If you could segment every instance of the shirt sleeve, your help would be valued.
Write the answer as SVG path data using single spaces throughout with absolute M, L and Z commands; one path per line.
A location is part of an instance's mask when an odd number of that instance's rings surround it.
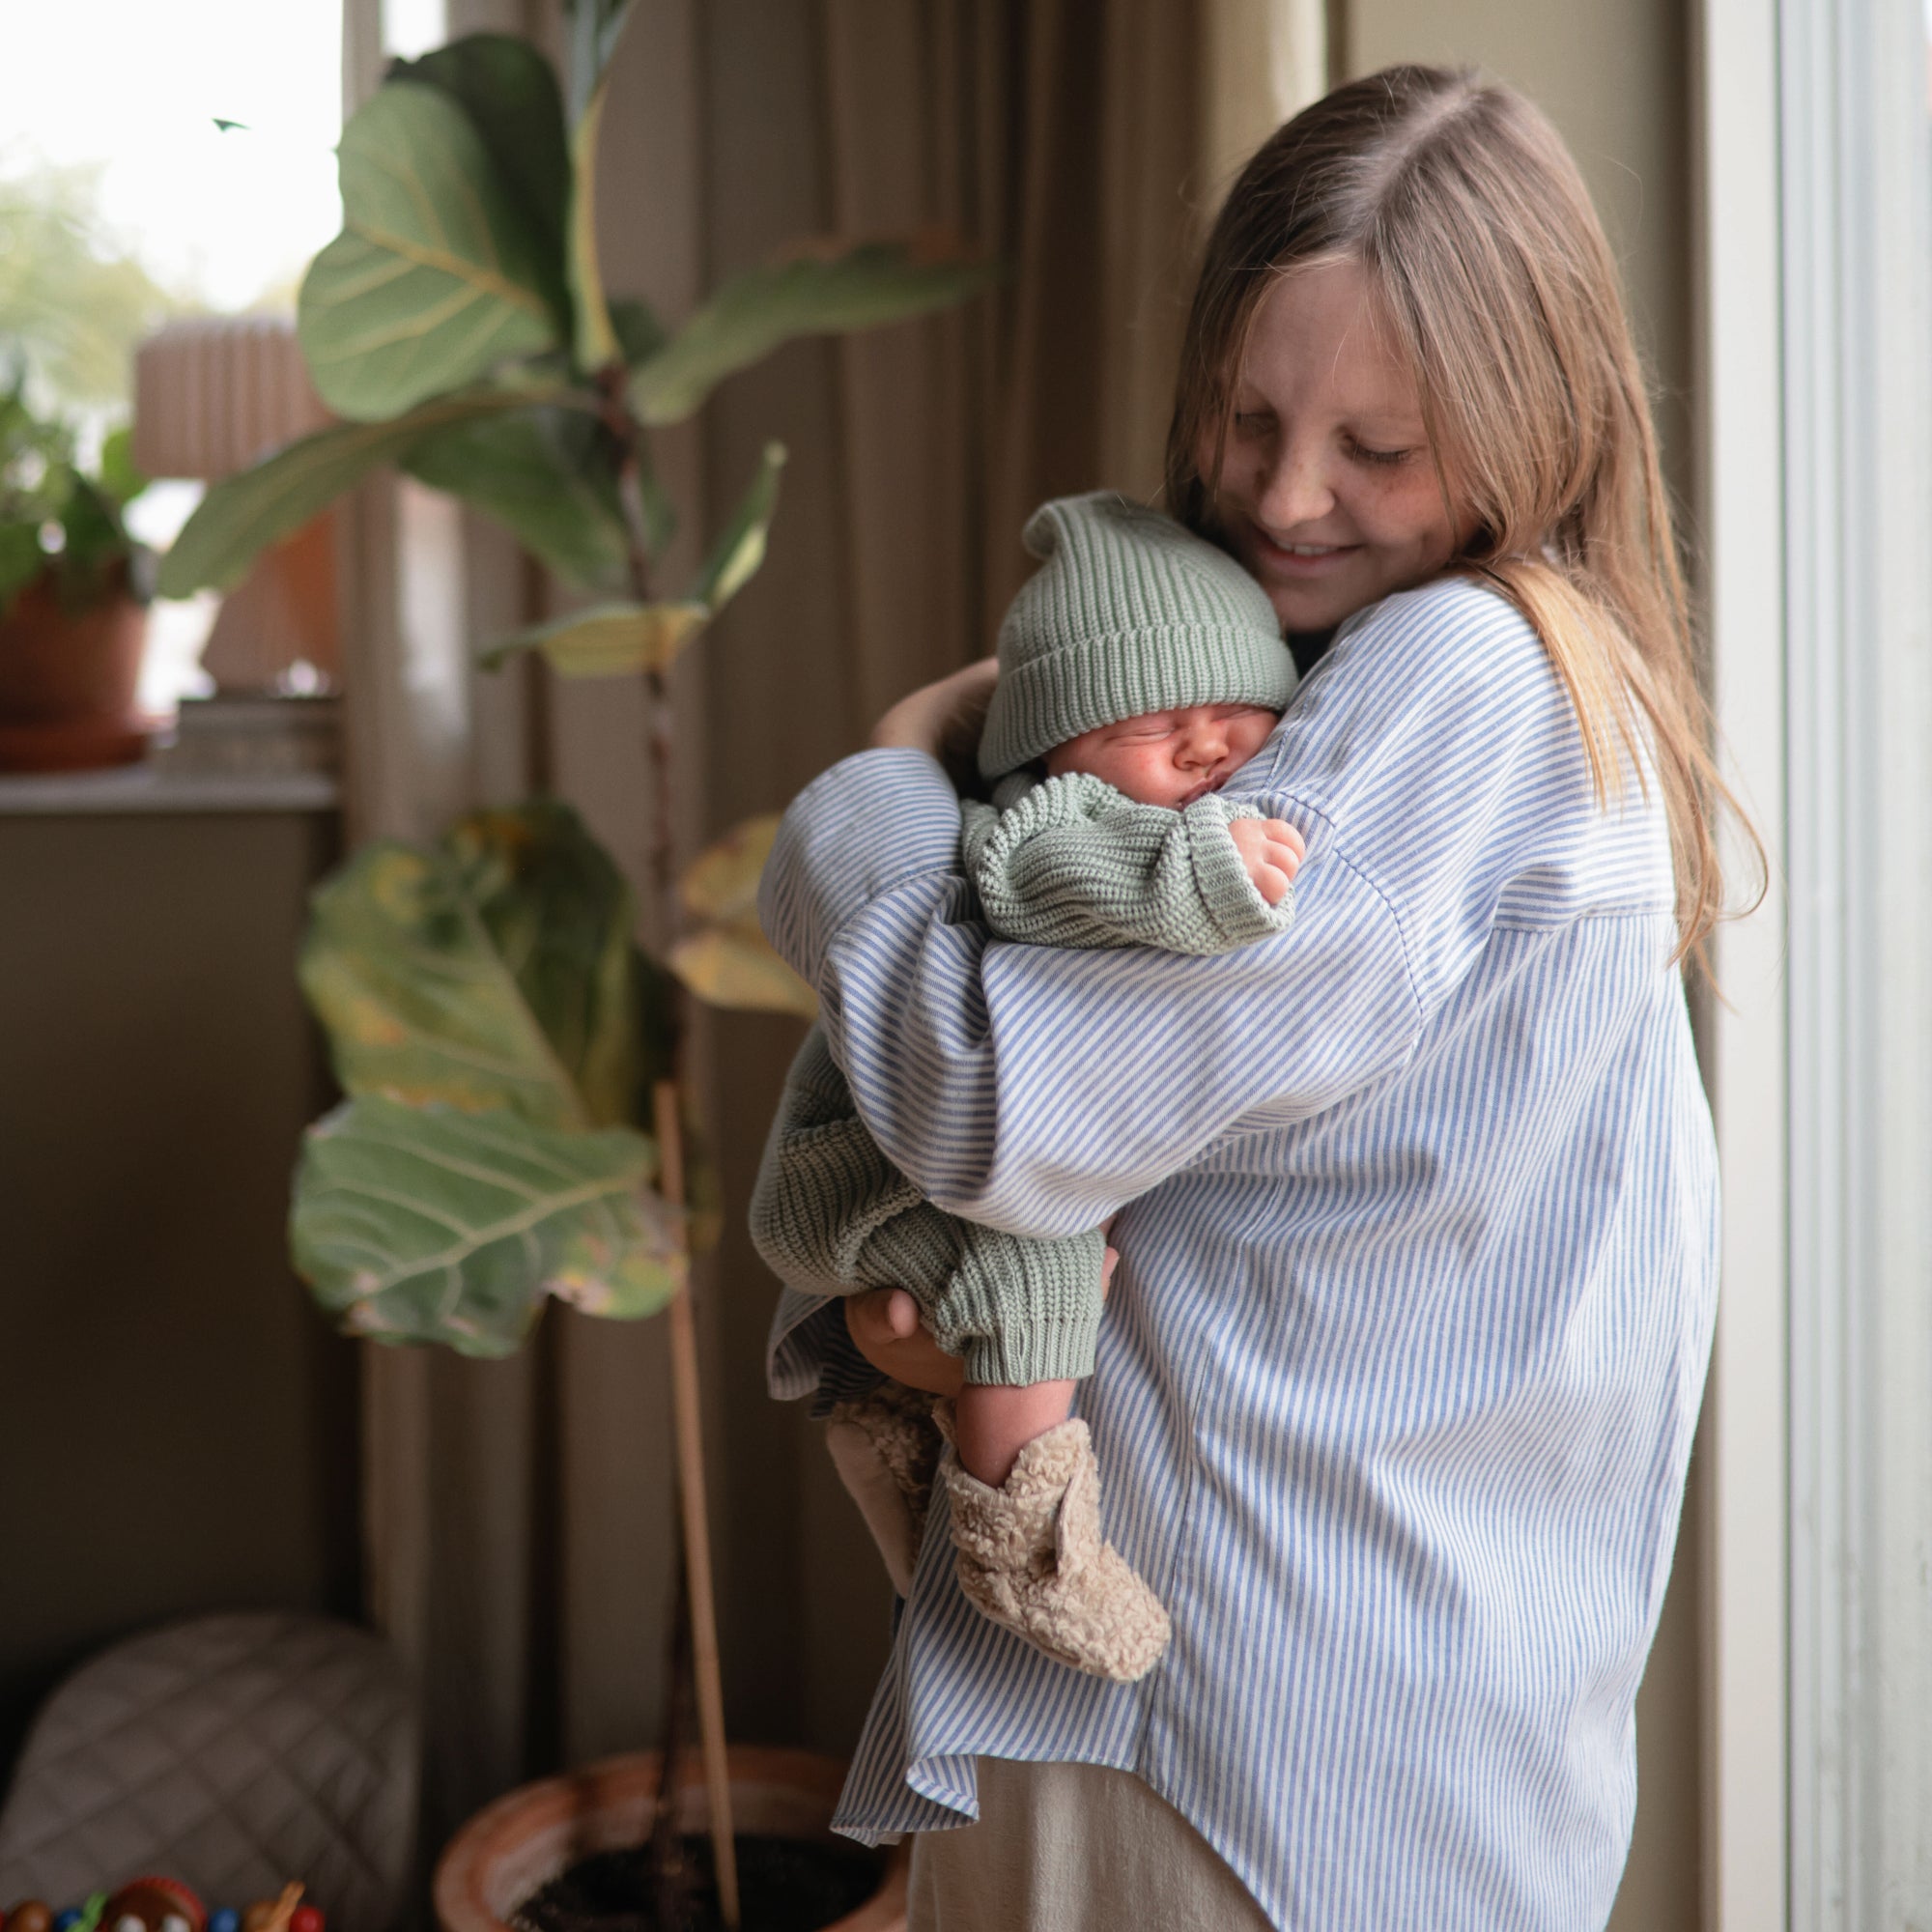
M 961 852 L 991 931 L 1005 939 L 1038 945 L 1096 949 L 1147 946 L 1173 952 L 1212 955 L 1282 931 L 1293 917 L 1293 895 L 1269 907 L 1249 876 L 1229 829 L 1234 819 L 1260 817 L 1258 808 L 1210 794 L 1179 810 L 1137 803 L 1092 774 L 1066 774 L 1044 781 L 1004 810 L 966 803 Z
M 1589 797 L 1579 742 L 1539 640 L 1501 599 L 1465 583 L 1388 599 L 1340 636 L 1269 743 L 1225 793 L 1296 825 L 1307 840 L 1293 923 L 1281 933 L 1215 958 L 1018 946 L 991 936 L 955 864 L 959 808 L 938 764 L 915 752 L 864 753 L 823 775 L 787 812 L 767 871 L 761 906 L 776 947 L 820 991 L 826 1032 L 867 1125 L 923 1194 L 953 1212 L 1020 1233 L 1058 1236 L 1090 1227 L 1203 1154 L 1228 1131 L 1306 1119 L 1404 1066 L 1432 1013 L 1481 952 L 1505 884 L 1530 860 L 1540 829 Z

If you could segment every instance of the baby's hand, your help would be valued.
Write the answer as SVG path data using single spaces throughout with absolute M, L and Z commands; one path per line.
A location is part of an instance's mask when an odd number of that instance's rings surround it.
M 1305 854 L 1305 841 L 1297 829 L 1279 819 L 1236 819 L 1228 828 L 1251 879 L 1266 905 L 1279 904 L 1287 894 Z

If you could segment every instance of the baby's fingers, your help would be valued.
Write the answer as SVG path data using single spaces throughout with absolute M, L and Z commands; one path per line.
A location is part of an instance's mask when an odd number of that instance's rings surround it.
M 1306 846 L 1303 835 L 1292 823 L 1278 819 L 1266 819 L 1260 822 L 1270 841 L 1285 845 L 1293 855 L 1296 867 L 1305 856 Z
M 1286 897 L 1302 856 L 1299 835 L 1280 820 L 1246 820 L 1233 822 L 1228 829 L 1249 876 L 1258 893 L 1268 905 L 1277 905 Z

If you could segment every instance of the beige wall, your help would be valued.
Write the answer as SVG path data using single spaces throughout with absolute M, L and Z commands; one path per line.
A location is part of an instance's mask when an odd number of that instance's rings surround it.
M 289 1175 L 302 1123 L 324 1105 L 323 1067 L 291 971 L 306 889 L 336 844 L 329 816 L 0 816 L 0 1781 L 31 1708 L 64 1668 L 98 1646 L 161 1617 L 231 1606 L 356 1612 L 355 1351 L 327 1331 L 287 1268 L 284 1230 Z
M 1667 471 L 1681 501 L 1688 501 L 1690 476 L 1691 290 L 1689 58 L 1691 21 L 1682 0 L 1345 0 L 1340 66 L 1358 74 L 1403 60 L 1469 64 L 1521 88 L 1551 116 L 1576 154 L 1624 270 L 1634 323 L 1652 381 Z M 1688 1509 L 1657 1641 L 1638 1701 L 1639 1798 L 1633 1855 L 1609 1932 L 1692 1932 L 1699 1910 L 1698 1522 L 1694 1505 Z

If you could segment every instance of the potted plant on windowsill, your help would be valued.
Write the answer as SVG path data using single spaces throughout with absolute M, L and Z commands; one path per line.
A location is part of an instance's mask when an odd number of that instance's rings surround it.
M 86 475 L 76 460 L 71 431 L 36 413 L 26 400 L 24 377 L 9 392 L 0 393 L 0 768 L 20 771 L 71 770 L 128 762 L 141 756 L 154 724 L 135 708 L 153 569 L 150 554 L 128 531 L 122 512 L 146 482 L 132 468 L 125 429 L 106 438 L 95 474 Z
M 687 1923 L 677 1833 L 699 1819 L 712 1835 L 720 1917 L 739 1923 L 732 1804 L 823 1832 L 837 1771 L 781 1752 L 726 1755 L 711 1599 L 688 1263 L 714 1207 L 706 1165 L 691 1156 L 684 1014 L 691 996 L 723 1007 L 810 1011 L 810 996 L 758 933 L 752 900 L 773 822 L 743 824 L 678 877 L 670 834 L 679 777 L 667 681 L 674 664 L 762 562 L 785 452 L 772 443 L 693 582 L 667 597 L 655 579 L 675 517 L 649 461 L 651 432 L 694 415 L 715 385 L 793 337 L 864 328 L 955 303 L 989 280 L 987 267 L 935 242 L 817 242 L 729 279 L 675 328 L 604 290 L 593 204 L 597 133 L 627 0 L 577 0 L 569 17 L 568 104 L 548 63 L 521 40 L 475 35 L 392 70 L 345 128 L 340 151 L 345 228 L 311 266 L 300 295 L 298 333 L 320 397 L 342 419 L 213 488 L 162 564 L 166 594 L 235 582 L 254 555 L 385 462 L 497 519 L 559 577 L 600 601 L 492 647 L 488 662 L 537 649 L 557 675 L 641 677 L 654 829 L 646 880 L 660 950 L 639 949 L 628 883 L 567 808 L 547 800 L 470 815 L 430 848 L 376 843 L 319 890 L 302 961 L 303 987 L 328 1033 L 345 1102 L 310 1131 L 297 1178 L 291 1235 L 298 1270 L 344 1328 L 384 1343 L 439 1343 L 485 1357 L 516 1350 L 553 1294 L 605 1317 L 668 1315 L 688 1615 L 671 1652 L 693 1684 L 703 1747 L 702 1792 L 687 1793 L 678 1684 L 668 1694 L 664 1749 L 530 1788 L 483 1812 L 450 1848 L 438 1896 L 448 1932 L 476 1932 L 506 1918 L 552 1852 L 651 1827 L 651 1901 L 663 1927 Z M 887 1861 L 876 1898 L 847 1928 L 894 1924 L 903 1869 Z

